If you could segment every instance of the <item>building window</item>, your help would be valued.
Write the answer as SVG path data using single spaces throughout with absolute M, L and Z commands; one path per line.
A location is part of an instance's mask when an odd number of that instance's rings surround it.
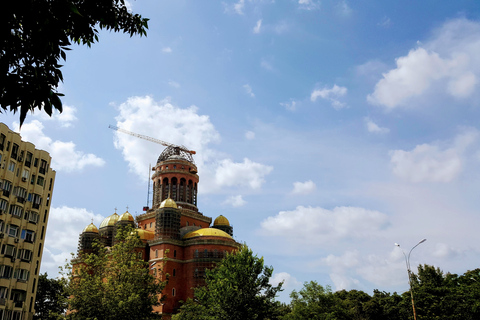
M 198 258 L 199 254 L 199 252 L 197 248 L 194 253 L 194 257 L 197 258 Z
M 2 199 L 0 199 L 0 214 L 3 214 L 7 212 L 8 208 L 8 202 L 6 200 Z
M 18 217 L 16 218 L 21 218 L 23 215 L 23 208 L 19 206 L 15 205 L 11 205 L 10 207 L 10 211 L 9 211 L 11 215 Z
M 176 275 L 176 269 L 173 269 L 172 274 L 173 277 L 177 276 Z
M 47 161 L 46 161 L 42 159 L 41 162 L 40 166 L 39 171 L 41 174 L 45 174 L 47 170 Z
M 23 239 L 27 242 L 33 243 L 35 239 L 35 232 L 31 230 L 27 230 L 23 229 L 21 235 L 21 239 Z
M 25 269 L 16 269 L 14 273 L 14 278 L 20 281 L 24 281 L 24 282 L 28 281 L 29 275 L 29 271 Z
M 30 167 L 31 165 L 33 154 L 29 152 L 27 152 L 25 163 L 26 168 L 27 167 Z
M 151 221 L 150 224 L 150 228 L 152 228 L 153 223 Z
M 174 259 L 176 257 L 177 253 L 176 249 L 175 251 L 174 249 Z
M 36 179 L 36 175 L 32 174 L 31 180 L 30 183 L 31 184 L 33 185 L 34 184 L 36 180 L 34 179 Z
M 158 258 L 158 251 L 156 248 L 155 253 L 155 258 Z
M 158 269 L 154 268 L 151 270 L 153 271 L 153 275 L 156 276 L 157 274 L 157 270 Z
M 15 168 L 15 163 L 12 161 L 10 161 L 8 166 L 8 170 L 12 172 L 14 172 Z
M 25 249 L 21 249 L 17 251 L 19 252 L 18 253 L 17 258 L 22 260 L 23 261 L 30 262 L 32 258 L 33 254 L 34 253 L 30 250 Z
M 36 158 L 34 160 L 34 167 L 38 167 L 38 160 L 40 159 Z
M 172 295 L 174 298 L 175 294 L 175 288 L 173 288 L 172 291 Z
M 39 185 L 43 187 L 44 185 L 44 178 L 40 176 L 38 176 L 37 179 L 37 185 Z
M 17 144 L 13 143 L 11 154 L 11 158 L 15 159 L 16 161 L 18 152 L 19 146 Z
M 17 237 L 18 235 L 18 233 L 19 227 L 14 225 L 9 225 L 8 228 L 8 235 L 11 237 Z
M 11 245 L 3 245 L 2 248 L 2 254 L 7 257 L 15 257 L 16 253 L 16 249 L 15 246 Z
M 194 277 L 197 278 L 198 276 L 198 268 L 196 268 L 194 272 Z
M 0 300 L 1 298 L 4 302 L 5 299 L 8 299 L 8 288 L 6 287 L 0 287 Z
M 39 214 L 36 213 L 32 211 L 26 211 L 24 217 L 24 219 L 32 223 L 36 224 L 38 222 L 39 218 Z
M 24 188 L 18 186 L 16 187 L 15 187 L 13 191 L 13 196 L 14 194 L 17 198 L 17 201 L 21 203 L 24 203 L 26 199 L 27 195 L 27 190 Z
M 1 265 L 0 268 L 0 278 L 10 279 L 12 275 L 13 268 L 11 266 Z
M 138 258 L 141 259 L 142 259 L 142 252 L 138 252 Z
M 7 137 L 3 134 L 1 134 L 0 137 L 0 150 L 2 150 L 3 151 L 6 138 Z

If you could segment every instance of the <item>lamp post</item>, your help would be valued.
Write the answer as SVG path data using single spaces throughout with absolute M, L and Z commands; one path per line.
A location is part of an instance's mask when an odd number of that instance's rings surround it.
M 402 248 L 401 249 L 403 254 L 404 254 L 407 270 L 409 283 L 411 296 L 412 306 L 413 310 L 414 320 L 416 320 L 416 313 L 414 303 L 413 291 L 411 281 L 410 259 L 410 255 L 414 248 L 415 248 L 419 245 L 427 240 L 425 238 L 420 241 L 409 251 L 408 256 L 407 256 Z M 397 243 L 394 245 L 400 248 L 400 245 Z

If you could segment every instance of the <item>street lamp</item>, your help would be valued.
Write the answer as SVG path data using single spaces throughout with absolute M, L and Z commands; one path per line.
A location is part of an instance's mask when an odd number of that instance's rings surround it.
M 414 319 L 415 320 L 416 320 L 416 313 L 414 303 L 413 291 L 412 288 L 411 279 L 410 260 L 410 255 L 414 248 L 415 248 L 419 245 L 427 240 L 425 238 L 420 241 L 409 251 L 408 256 L 407 256 L 402 248 L 401 249 L 403 254 L 404 254 L 407 270 L 409 282 L 411 296 Z M 400 248 L 400 245 L 397 243 L 394 245 Z

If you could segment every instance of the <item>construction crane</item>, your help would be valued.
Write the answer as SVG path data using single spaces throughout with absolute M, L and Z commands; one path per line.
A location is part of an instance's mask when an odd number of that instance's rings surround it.
M 118 127 L 113 125 L 109 125 L 109 128 L 123 133 L 149 141 L 160 144 L 167 147 L 171 147 L 185 152 L 191 154 L 196 154 L 196 151 L 186 149 L 185 147 L 180 146 L 173 144 L 157 139 L 147 136 L 135 133 Z

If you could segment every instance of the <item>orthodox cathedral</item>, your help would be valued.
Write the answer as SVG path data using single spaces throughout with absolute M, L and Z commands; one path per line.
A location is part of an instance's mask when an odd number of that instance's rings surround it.
M 233 229 L 228 220 L 222 215 L 216 218 L 211 226 L 212 218 L 204 215 L 197 209 L 197 188 L 199 180 L 195 163 L 191 154 L 180 147 L 169 146 L 160 155 L 156 164 L 152 169 L 154 173 L 152 177 L 153 185 L 153 199 L 152 208 L 147 208 L 146 213 L 133 217 L 128 211 L 120 215 L 116 213 L 104 219 L 98 228 L 92 223 L 85 228 L 80 236 L 78 253 L 87 253 L 92 251 L 92 244 L 94 240 L 98 240 L 106 246 L 112 246 L 117 226 L 131 225 L 135 227 L 138 235 L 144 244 L 139 250 L 139 256 L 149 263 L 149 267 L 154 276 L 160 278 L 165 274 L 169 274 L 168 282 L 162 293 L 165 299 L 161 306 L 154 307 L 154 311 L 158 312 L 163 315 L 164 319 L 169 319 L 174 312 L 179 308 L 181 302 L 193 297 L 194 287 L 204 285 L 205 270 L 214 266 L 214 262 L 220 261 L 226 254 L 238 248 L 239 244 L 233 238 Z

